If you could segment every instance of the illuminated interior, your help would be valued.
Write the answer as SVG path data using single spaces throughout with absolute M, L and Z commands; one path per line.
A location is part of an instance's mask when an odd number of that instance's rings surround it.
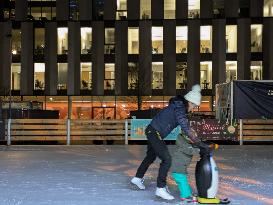
M 273 0 L 264 0 L 264 7 L 263 14 L 264 12 L 264 17 L 272 17 L 273 15 Z
M 226 52 L 229 53 L 236 53 L 237 51 L 237 25 L 229 25 L 227 26 L 226 27 Z
M 200 62 L 200 85 L 202 89 L 211 89 L 212 87 L 212 62 L 210 61 L 206 61 L 204 62 Z
M 57 32 L 58 36 L 58 43 L 57 54 L 68 54 L 68 28 L 66 27 L 60 27 L 62 28 L 58 28 Z
M 187 62 L 177 62 L 176 65 L 176 89 L 186 89 L 187 87 Z
M 81 30 L 81 54 L 91 54 L 92 50 L 92 28 L 88 27 L 82 27 Z
M 260 24 L 253 24 L 255 25 L 251 25 L 251 52 L 262 52 L 262 25 Z
M 45 63 L 34 63 L 34 89 L 37 90 L 44 90 L 45 84 Z
M 11 89 L 14 90 L 20 90 L 20 81 L 21 67 L 21 63 L 12 63 L 11 68 Z
M 163 62 L 152 62 L 152 89 L 163 89 Z
M 128 54 L 139 54 L 139 29 L 136 27 L 129 27 L 128 30 Z
M 176 5 L 175 7 L 176 3 L 176 0 L 164 0 L 164 19 L 175 19 L 175 15 Z
M 88 90 L 92 89 L 92 63 L 90 62 L 84 62 L 86 63 L 81 63 L 81 89 L 85 89 Z
M 260 80 L 264 79 L 262 77 L 262 61 L 251 61 L 251 80 Z
M 203 53 L 212 53 L 212 26 L 201 26 L 200 29 L 200 52 Z
M 152 27 L 152 53 L 155 54 L 163 54 L 163 27 Z
M 230 82 L 230 81 L 238 79 L 237 78 L 237 61 L 226 61 L 226 82 Z
M 150 19 L 151 17 L 151 0 L 140 0 L 140 19 Z
M 176 51 L 177 55 L 179 53 L 187 53 L 187 49 L 188 33 L 188 27 L 186 26 L 177 26 L 176 29 Z
M 200 16 L 200 0 L 188 0 L 188 18 L 199 18 Z

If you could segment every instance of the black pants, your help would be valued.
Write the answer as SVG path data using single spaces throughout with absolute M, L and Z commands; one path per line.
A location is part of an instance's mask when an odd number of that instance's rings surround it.
M 171 157 L 169 153 L 168 149 L 165 143 L 161 138 L 159 134 L 153 127 L 149 125 L 146 130 L 145 133 L 147 137 L 148 141 L 147 151 L 146 156 L 139 167 L 136 174 L 136 177 L 141 178 L 143 178 L 144 175 L 151 164 L 155 161 L 156 157 L 159 157 L 161 160 L 157 181 L 157 187 L 162 188 L 166 186 L 166 178 L 169 170 L 171 166 Z

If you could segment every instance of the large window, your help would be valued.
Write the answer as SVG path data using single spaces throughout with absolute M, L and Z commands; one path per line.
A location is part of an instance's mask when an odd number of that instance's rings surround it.
M 188 17 L 191 18 L 199 18 L 200 14 L 200 0 L 188 0 Z
M 66 27 L 61 27 L 63 28 L 58 28 L 58 54 L 67 54 L 68 52 L 68 28 Z
M 92 28 L 86 27 L 82 27 L 81 30 L 81 54 L 91 54 L 92 48 Z
M 175 15 L 176 5 L 175 7 L 176 3 L 176 0 L 164 0 L 164 19 L 175 19 Z
M 56 17 L 56 7 L 30 7 L 29 9 L 28 16 L 28 20 L 54 20 Z
M 238 79 L 237 78 L 237 61 L 226 61 L 226 82 L 230 82 L 230 81 Z
M 134 28 L 130 27 L 132 28 L 128 28 L 128 54 L 139 54 L 139 30 L 138 28 Z
M 207 61 L 205 62 L 200 62 L 200 84 L 202 89 L 211 89 L 212 87 L 212 62 Z
M 12 63 L 11 68 L 11 89 L 14 90 L 20 90 L 20 80 L 21 68 L 21 64 L 19 63 Z
M 79 16 L 79 3 L 78 1 L 80 0 L 69 0 L 69 19 L 72 20 L 78 20 Z
M 188 27 L 186 26 L 177 26 L 176 29 L 176 53 L 187 53 L 187 48 L 188 32 Z
M 235 25 L 230 25 L 226 26 L 226 52 L 229 53 L 236 53 L 237 51 L 237 26 Z
M 212 51 L 212 27 L 210 26 L 201 26 L 200 33 L 200 37 L 201 41 L 200 46 L 200 52 L 203 53 L 211 53 Z
M 35 63 L 34 66 L 34 89 L 37 90 L 44 90 L 45 82 L 45 63 Z
M 129 62 L 128 65 L 128 89 L 138 89 L 138 63 L 133 62 Z
M 262 80 L 262 61 L 251 61 L 251 80 Z
M 264 0 L 264 17 L 269 17 L 273 16 L 273 0 Z
M 163 27 L 152 27 L 152 53 L 155 54 L 162 54 L 163 52 Z
M 105 71 L 104 88 L 106 90 L 113 90 L 115 87 L 115 64 L 110 63 L 106 63 L 105 66 Z
M 35 55 L 44 54 L 45 40 L 45 29 L 43 28 L 35 28 L 35 44 L 34 53 L 37 54 Z
M 151 17 L 151 0 L 140 0 L 140 19 L 150 19 Z
M 91 65 L 92 66 L 91 62 L 89 63 L 81 63 L 81 89 L 92 89 L 92 69 Z
M 67 76 L 68 64 L 66 63 L 58 63 L 58 82 L 57 89 L 60 90 L 66 90 L 67 88 Z
M 12 30 L 12 53 L 13 55 L 20 54 L 21 52 L 21 31 L 16 29 L 17 30 Z
M 187 62 L 177 62 L 176 65 L 176 89 L 186 89 L 187 85 Z
M 105 54 L 115 54 L 115 29 L 113 28 L 105 28 Z
M 153 62 L 152 65 L 152 89 L 163 89 L 163 62 Z
M 117 0 L 117 6 L 116 19 L 119 20 L 123 20 L 127 18 L 127 0 Z
M 262 52 L 262 25 L 256 24 L 255 25 L 251 25 L 251 52 Z

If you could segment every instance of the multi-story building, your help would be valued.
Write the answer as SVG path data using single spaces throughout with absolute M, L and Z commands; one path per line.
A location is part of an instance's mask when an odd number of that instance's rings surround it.
M 178 94 L 184 94 L 193 84 L 200 83 L 203 95 L 201 110 L 210 111 L 213 107 L 213 97 L 215 93 L 215 84 L 237 79 L 250 80 L 273 79 L 273 17 L 273 0 L 55 0 L 0 0 L 0 89 L 3 96 L 11 91 L 13 101 L 19 101 L 23 102 L 36 101 L 43 102 L 43 109 L 59 109 L 62 117 L 67 115 L 67 103 L 68 96 L 72 96 L 72 118 L 94 118 L 98 116 L 122 118 L 126 117 L 129 111 L 140 107 L 144 108 L 165 106 L 168 102 L 169 97 Z

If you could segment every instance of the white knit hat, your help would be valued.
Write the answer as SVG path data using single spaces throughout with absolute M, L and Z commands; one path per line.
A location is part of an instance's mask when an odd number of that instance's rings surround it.
M 200 85 L 197 84 L 193 86 L 191 91 L 188 92 L 184 97 L 187 101 L 191 102 L 198 106 L 200 106 L 201 102 L 201 89 Z

